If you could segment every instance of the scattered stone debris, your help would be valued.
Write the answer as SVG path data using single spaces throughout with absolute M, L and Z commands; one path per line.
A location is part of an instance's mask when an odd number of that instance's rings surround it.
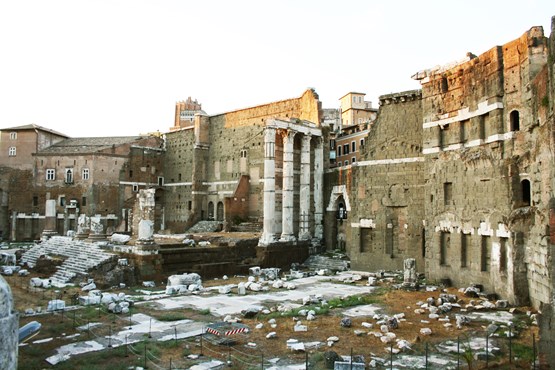
M 341 320 L 340 324 L 343 328 L 344 327 L 348 328 L 352 326 L 352 320 L 348 317 L 343 317 Z
M 110 242 L 114 244 L 121 245 L 123 245 L 127 243 L 131 238 L 131 236 L 130 235 L 120 234 L 115 233 L 110 236 Z
M 61 300 L 52 300 L 48 302 L 47 308 L 47 312 L 49 312 L 61 310 L 65 309 L 66 305 L 65 306 L 65 301 Z

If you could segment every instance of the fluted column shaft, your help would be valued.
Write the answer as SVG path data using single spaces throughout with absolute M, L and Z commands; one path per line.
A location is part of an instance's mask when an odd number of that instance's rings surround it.
M 302 240 L 306 240 L 311 239 L 310 228 L 310 205 L 311 195 L 310 182 L 311 174 L 310 170 L 311 164 L 311 153 L 310 151 L 311 135 L 304 135 L 302 139 L 301 152 L 300 190 L 300 192 L 299 239 Z
M 264 133 L 265 156 L 264 159 L 264 198 L 263 211 L 264 215 L 263 222 L 263 233 L 260 240 L 260 244 L 267 245 L 275 241 L 275 169 L 275 149 L 276 129 L 272 127 L 266 127 Z
M 282 201 L 282 232 L 280 241 L 291 241 L 295 239 L 293 223 L 294 215 L 294 139 L 296 132 L 289 129 L 283 136 L 283 178 Z

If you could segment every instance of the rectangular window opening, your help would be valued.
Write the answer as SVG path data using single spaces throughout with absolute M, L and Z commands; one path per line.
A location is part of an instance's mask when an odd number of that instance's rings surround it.
M 448 264 L 448 253 L 450 245 L 450 233 L 446 232 L 441 232 L 440 235 L 440 265 L 444 266 Z
M 507 254 L 507 238 L 499 238 L 499 247 L 500 245 L 499 251 L 500 255 L 499 256 L 499 268 L 500 272 L 506 272 L 507 270 L 507 263 L 508 259 Z
M 470 234 L 461 234 L 461 267 L 467 267 L 468 261 L 468 251 Z
M 481 266 L 481 272 L 485 272 L 489 271 L 490 259 L 491 241 L 489 236 L 482 236 L 481 241 L 481 252 L 480 256 L 481 256 L 480 260 Z
M 453 197 L 452 188 L 452 183 L 450 182 L 445 182 L 444 185 L 444 205 L 447 206 L 451 205 L 453 204 L 452 195 Z

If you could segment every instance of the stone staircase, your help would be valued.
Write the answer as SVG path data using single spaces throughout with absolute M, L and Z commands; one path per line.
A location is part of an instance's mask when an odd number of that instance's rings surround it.
M 307 259 L 302 265 L 306 268 L 314 270 L 324 269 L 328 269 L 332 271 L 344 271 L 349 270 L 350 266 L 350 261 L 343 259 L 330 257 L 322 255 L 310 255 Z
M 117 255 L 107 252 L 99 247 L 97 244 L 74 240 L 72 238 L 59 236 L 54 236 L 48 240 L 34 246 L 22 255 L 21 262 L 22 264 L 26 263 L 30 268 L 34 267 L 38 259 L 42 255 L 52 255 L 66 257 L 63 263 L 58 268 L 55 274 L 51 277 L 52 285 L 57 286 L 62 286 L 68 283 L 75 277 L 79 275 L 85 275 L 92 269 L 111 259 L 117 258 Z
M 263 229 L 263 224 L 260 222 L 244 222 L 239 224 L 232 227 L 232 231 L 239 232 L 240 232 L 261 233 Z
M 188 233 L 194 234 L 203 233 L 216 232 L 221 231 L 222 225 L 222 221 L 199 221 L 199 222 L 186 231 Z

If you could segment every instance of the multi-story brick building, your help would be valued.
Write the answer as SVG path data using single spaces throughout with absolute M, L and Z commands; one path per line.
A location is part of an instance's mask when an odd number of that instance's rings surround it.
M 25 129 L 23 134 L 10 128 L 2 130 L 2 135 L 10 137 L 12 132 L 17 132 L 23 144 L 18 145 L 17 155 L 22 157 L 15 163 L 10 162 L 11 158 L 3 163 L 1 180 L 3 185 L 2 222 L 3 237 L 8 237 L 12 240 L 29 240 L 38 238 L 44 226 L 45 200 L 55 199 L 57 206 L 57 231 L 64 235 L 69 230 L 76 230 L 76 220 L 79 214 L 101 215 L 108 232 L 129 230 L 128 214 L 135 201 L 135 195 L 140 188 L 159 186 L 163 185 L 162 165 L 163 143 L 161 138 L 151 136 L 86 138 L 68 138 L 47 129 L 39 128 L 34 144 L 28 137 L 33 137 L 32 129 Z
M 68 136 L 34 124 L 0 129 L 0 167 L 9 167 L 15 169 L 26 169 L 31 170 L 34 166 L 34 161 L 33 156 L 36 152 L 41 150 L 60 141 L 67 139 Z
M 355 163 L 360 157 L 361 148 L 364 147 L 366 138 L 370 128 L 376 119 L 378 110 L 373 108 L 371 102 L 364 100 L 365 94 L 363 93 L 350 92 L 340 98 L 340 118 L 333 135 L 331 145 L 332 166 L 347 166 Z

